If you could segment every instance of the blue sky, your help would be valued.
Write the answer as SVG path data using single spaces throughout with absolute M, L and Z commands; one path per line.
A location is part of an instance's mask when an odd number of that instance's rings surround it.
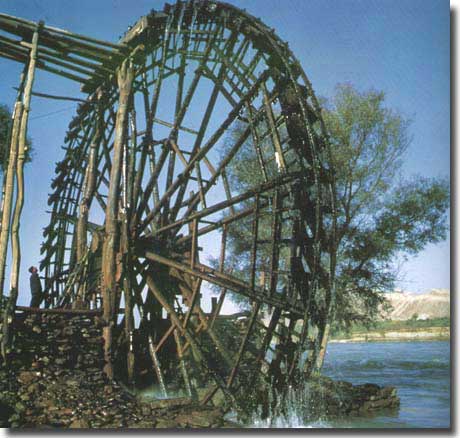
M 443 0 L 228 0 L 228 2 L 245 9 L 275 29 L 279 36 L 286 41 L 299 59 L 318 96 L 331 96 L 337 83 L 348 82 L 361 90 L 374 88 L 385 92 L 387 105 L 397 109 L 414 120 L 410 130 L 413 140 L 405 158 L 404 171 L 406 175 L 449 176 L 450 160 L 450 28 L 449 1 Z M 26 170 L 26 200 L 22 227 L 23 259 L 21 275 L 21 304 L 28 301 L 28 266 L 38 263 L 42 228 L 47 225 L 46 202 L 55 163 L 62 158 L 64 152 L 60 148 L 69 122 L 76 106 L 68 102 L 56 102 L 33 98 L 29 132 L 35 148 L 34 162 Z M 130 2 L 118 0 L 44 0 L 3 0 L 0 7 L 1 12 L 36 21 L 43 19 L 47 24 L 114 42 L 123 34 L 127 27 L 153 8 L 162 9 L 164 2 L 156 0 L 134 0 Z M 432 245 L 416 257 L 410 259 L 401 266 L 404 279 L 399 285 L 402 289 L 418 292 L 437 287 L 450 288 L 450 266 L 449 241 L 436 245 Z M 12 105 L 21 68 L 18 64 L 0 58 L 0 102 Z M 39 71 L 35 85 L 35 91 L 75 96 L 79 95 L 79 87 L 68 81 Z

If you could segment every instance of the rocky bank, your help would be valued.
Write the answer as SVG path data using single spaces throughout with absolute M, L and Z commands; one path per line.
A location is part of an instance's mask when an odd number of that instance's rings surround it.
M 10 352 L 8 366 L 0 365 L 0 427 L 23 428 L 181 428 L 205 428 L 242 427 L 224 420 L 224 411 L 218 406 L 202 406 L 187 397 L 165 400 L 149 400 L 137 398 L 121 385 L 107 380 L 102 372 L 103 356 L 101 329 L 96 318 L 83 315 L 41 314 L 26 314 L 17 318 L 14 324 L 14 349 Z M 394 388 L 382 388 L 375 385 L 354 386 L 346 382 L 336 382 L 328 378 L 318 377 L 305 383 L 301 391 L 295 391 L 297 407 L 303 411 L 305 419 L 333 416 L 370 413 L 383 408 L 397 408 L 399 401 Z
M 189 399 L 143 401 L 135 397 L 117 383 L 108 381 L 102 371 L 103 357 L 101 330 L 94 318 L 83 316 L 66 317 L 52 314 L 36 314 L 20 319 L 16 322 L 14 349 L 10 354 L 9 366 L 0 368 L 0 426 L 18 428 L 148 428 L 181 427 L 220 427 L 224 425 L 223 413 L 219 408 L 200 406 Z

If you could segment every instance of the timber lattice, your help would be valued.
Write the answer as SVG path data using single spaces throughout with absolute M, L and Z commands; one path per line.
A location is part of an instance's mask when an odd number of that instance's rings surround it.
M 181 390 L 208 404 L 218 392 L 233 406 L 244 406 L 250 385 L 268 383 L 281 391 L 298 378 L 309 378 L 321 353 L 334 301 L 335 235 L 334 177 L 330 165 L 328 141 L 320 108 L 305 73 L 286 43 L 256 18 L 228 4 L 210 1 L 188 1 L 166 6 L 141 18 L 117 43 L 109 43 L 0 13 L 0 56 L 25 64 L 15 108 L 16 129 L 12 132 L 7 184 L 4 195 L 2 224 L 10 223 L 14 175 L 20 181 L 24 160 L 24 148 L 19 133 L 25 134 L 35 68 L 79 82 L 87 96 L 69 125 L 65 141 L 65 157 L 57 164 L 49 198 L 50 221 L 43 234 L 41 267 L 51 308 L 91 309 L 102 314 L 105 344 L 105 370 L 108 376 L 126 375 L 128 380 L 136 379 L 136 359 L 142 350 L 150 356 L 153 377 L 167 392 L 168 380 L 180 380 Z M 245 298 L 251 309 L 238 332 L 227 333 L 219 317 L 229 292 Z M 3 224 L 0 236 L 0 265 L 3 291 L 4 263 L 9 235 L 18 243 L 20 208 L 15 208 L 11 229 Z M 232 176 L 232 166 L 237 156 L 247 156 L 254 182 L 239 185 Z M 211 311 L 205 312 L 201 291 L 211 288 L 221 294 Z M 242 228 L 240 253 L 229 253 L 230 237 Z M 17 298 L 17 277 L 12 283 L 7 313 L 13 314 Z M 201 383 L 213 382 L 204 395 L 197 395 Z M 3 328 L 5 342 L 11 338 L 7 318 Z M 20 252 L 13 250 L 13 257 L 19 267 Z M 231 131 L 234 137 L 224 145 L 223 139 Z M 54 98 L 41 92 L 37 96 Z

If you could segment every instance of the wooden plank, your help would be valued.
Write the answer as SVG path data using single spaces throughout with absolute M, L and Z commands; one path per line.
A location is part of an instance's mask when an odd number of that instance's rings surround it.
M 16 306 L 16 311 L 27 313 L 42 314 L 50 314 L 73 315 L 96 316 L 102 315 L 102 309 L 73 309 L 55 308 L 51 309 L 35 308 L 24 306 Z

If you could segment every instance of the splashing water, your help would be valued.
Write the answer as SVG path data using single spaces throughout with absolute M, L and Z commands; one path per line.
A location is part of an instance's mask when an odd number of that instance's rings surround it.
M 290 386 L 284 398 L 281 398 L 276 392 L 269 394 L 269 405 L 272 406 L 269 410 L 268 415 L 263 416 L 261 410 L 252 415 L 252 416 L 245 426 L 251 428 L 327 428 L 333 426 L 322 418 L 315 420 L 308 419 L 309 413 L 312 412 L 312 404 L 316 402 L 311 398 L 310 389 L 306 386 L 302 385 L 302 387 L 294 388 Z

